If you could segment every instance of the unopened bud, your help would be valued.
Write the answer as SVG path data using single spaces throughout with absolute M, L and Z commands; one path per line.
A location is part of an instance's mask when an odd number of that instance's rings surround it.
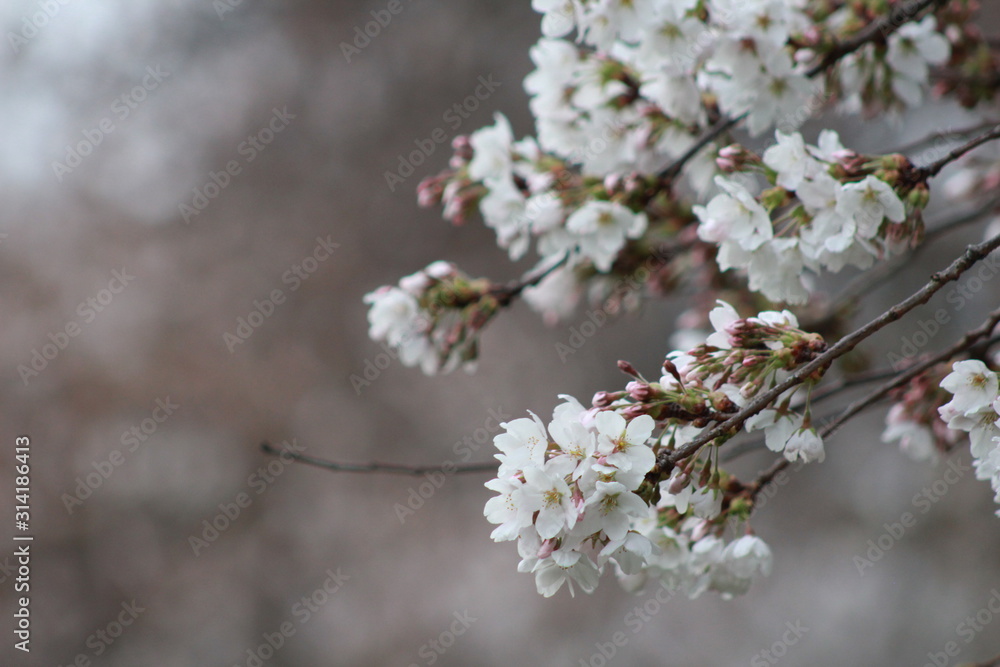
M 613 400 L 610 393 L 606 391 L 600 391 L 595 393 L 592 400 L 592 406 L 596 408 L 604 408 L 609 406 Z
M 680 375 L 679 371 L 674 363 L 668 358 L 663 361 L 663 368 L 664 372 L 672 376 L 683 386 L 683 381 Z
M 646 414 L 647 410 L 646 406 L 642 404 L 631 404 L 619 413 L 628 420 L 630 420 L 640 416 Z
M 623 372 L 628 375 L 638 378 L 641 376 L 636 369 L 628 361 L 620 360 L 617 363 L 618 368 Z
M 650 386 L 644 382 L 638 381 L 631 381 L 626 386 L 626 390 L 632 399 L 639 402 L 644 402 L 650 399 L 654 393 Z
M 927 206 L 930 196 L 929 190 L 925 184 L 920 184 L 908 193 L 906 199 L 907 204 L 914 209 L 921 210 Z
M 668 492 L 673 495 L 680 493 L 690 482 L 690 478 L 686 473 L 679 472 L 672 478 L 668 486 Z

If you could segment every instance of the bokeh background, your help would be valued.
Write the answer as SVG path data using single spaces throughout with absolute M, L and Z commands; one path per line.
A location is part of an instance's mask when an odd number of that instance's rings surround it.
M 487 474 L 449 477 L 416 511 L 400 518 L 398 507 L 420 492 L 421 478 L 340 474 L 273 461 L 257 445 L 293 441 L 311 455 L 346 461 L 461 462 L 456 442 L 484 443 L 496 415 L 549 414 L 559 392 L 586 397 L 624 383 L 613 362 L 622 357 L 653 373 L 685 296 L 655 303 L 605 326 L 563 364 L 554 346 L 569 339 L 573 322 L 549 328 L 520 303 L 486 332 L 479 372 L 430 378 L 387 359 L 367 337 L 363 294 L 442 257 L 473 273 L 503 280 L 519 275 L 480 224 L 454 228 L 415 203 L 416 183 L 447 164 L 445 144 L 392 192 L 383 175 L 440 127 L 451 137 L 490 123 L 495 110 L 506 113 L 520 136 L 532 130 L 522 83 L 540 23 L 527 2 L 442 3 L 401 1 L 401 11 L 358 53 L 343 50 L 388 2 L 282 2 L 186 0 L 72 2 L 11 0 L 0 7 L 0 195 L 0 498 L 3 627 L 0 664 L 55 665 L 174 666 L 254 666 L 268 635 L 292 627 L 266 665 L 603 665 L 600 649 L 620 630 L 626 639 L 608 663 L 626 665 L 920 665 L 955 640 L 965 661 L 1000 653 L 1000 619 L 966 642 L 956 626 L 985 606 L 1000 583 L 1000 529 L 989 487 L 966 474 L 923 514 L 912 499 L 948 468 L 912 462 L 879 440 L 884 410 L 869 412 L 827 443 L 828 461 L 793 474 L 755 519 L 755 528 L 775 550 L 775 572 L 741 599 L 672 600 L 664 606 L 622 591 L 609 575 L 593 596 L 540 598 L 530 576 L 518 574 L 513 544 L 493 545 L 482 512 Z M 32 652 L 12 649 L 14 440 L 20 434 L 32 441 Z M 887 150 L 931 130 L 959 127 L 975 117 L 930 104 L 904 125 L 890 119 L 828 119 L 852 146 Z M 913 290 L 984 229 L 973 225 L 915 259 L 907 271 L 866 293 L 859 320 Z M 1000 289 L 990 282 L 926 348 L 938 350 L 995 305 Z M 246 341 L 229 349 L 222 337 L 276 288 L 286 297 Z M 906 510 L 918 521 L 863 575 L 854 561 Z M 941 298 L 867 346 L 876 365 L 943 302 Z M 296 290 L 282 277 L 314 252 L 319 237 L 339 245 Z M 232 159 L 240 169 L 196 217 L 181 211 Z M 482 75 L 501 85 L 456 127 L 444 114 L 473 94 Z M 219 536 L 195 548 L 209 523 L 240 496 L 251 501 Z M 243 145 L 285 107 L 294 117 L 260 151 Z M 68 506 L 64 498 L 112 459 L 119 462 L 82 503 Z M 18 370 L 55 338 L 66 343 L 36 376 Z M 96 633 L 112 631 L 125 603 L 144 609 L 110 645 Z M 100 138 L 69 172 L 53 165 L 88 137 Z M 780 641 L 789 623 L 809 629 L 769 660 L 760 653 Z M 741 458 L 734 468 L 751 476 L 771 463 L 769 454 Z M 151 422 L 158 400 L 179 405 L 162 423 Z M 107 290 L 116 270 L 135 277 L 117 294 Z M 371 364 L 385 366 L 368 385 L 351 384 Z M 131 452 L 123 434 L 146 426 L 142 441 Z M 469 461 L 490 461 L 488 443 L 470 449 Z M 938 205 L 930 219 L 946 219 L 954 207 Z M 323 602 L 304 614 L 303 596 Z M 628 614 L 646 603 L 646 618 Z M 58 334 L 78 325 L 68 342 Z

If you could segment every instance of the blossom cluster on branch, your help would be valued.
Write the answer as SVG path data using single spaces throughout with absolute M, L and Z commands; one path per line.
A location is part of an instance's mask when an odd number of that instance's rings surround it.
M 856 300 L 835 305 L 821 292 L 824 279 L 846 267 L 888 275 L 892 261 L 921 246 L 933 179 L 951 162 L 964 162 L 943 188 L 951 200 L 976 199 L 1000 181 L 1000 155 L 976 161 L 964 156 L 1000 136 L 996 121 L 949 134 L 952 142 L 928 165 L 899 153 L 873 154 L 845 147 L 837 133 L 825 128 L 811 144 L 798 130 L 805 121 L 828 113 L 901 115 L 933 94 L 980 113 L 991 107 L 1000 89 L 1000 56 L 973 22 L 978 0 L 532 0 L 542 19 L 542 36 L 530 53 L 535 68 L 525 79 L 536 135 L 517 139 L 507 117 L 497 112 L 493 124 L 454 140 L 449 166 L 417 187 L 421 206 L 442 206 L 445 219 L 458 226 L 480 218 L 513 262 L 533 256 L 534 268 L 510 284 L 471 278 L 451 263 L 440 262 L 366 295 L 371 337 L 399 350 L 401 362 L 430 374 L 474 366 L 486 325 L 521 297 L 550 323 L 567 318 L 587 299 L 607 317 L 659 295 L 679 293 L 690 301 L 658 379 L 648 380 L 625 361 L 619 367 L 633 378 L 620 390 L 596 392 L 588 408 L 565 394 L 547 424 L 536 415 L 507 422 L 495 442 L 500 463 L 486 511 L 496 541 L 517 541 L 521 571 L 533 573 L 539 593 L 550 596 L 564 586 L 593 591 L 602 572 L 611 568 L 629 590 L 655 579 L 692 597 L 708 590 L 734 596 L 771 569 L 771 551 L 748 527 L 757 494 L 771 477 L 742 482 L 720 467 L 720 450 L 738 434 L 762 432 L 762 446 L 782 455 L 774 470 L 794 461 L 823 462 L 825 429 L 813 417 L 813 388 L 828 374 L 840 375 L 843 389 L 860 358 L 843 356 L 865 338 L 909 312 L 1000 245 L 1000 237 L 973 248 L 921 291 L 849 335 Z M 1000 430 L 997 374 L 983 348 L 969 353 L 971 344 L 988 339 L 1000 315 L 948 354 L 925 364 L 873 394 L 894 399 L 882 437 L 916 459 L 935 459 L 969 435 L 978 478 L 990 481 L 1000 503 Z M 968 219 L 995 212 L 1000 198 Z
M 628 586 L 639 586 L 652 574 L 673 590 L 681 590 L 693 597 L 710 588 L 727 595 L 746 591 L 755 575 L 770 571 L 770 549 L 756 536 L 744 535 L 726 545 L 725 532 L 749 518 L 754 498 L 740 482 L 719 468 L 718 441 L 704 457 L 700 451 L 667 471 L 654 470 L 659 452 L 675 452 L 711 422 L 722 422 L 763 389 L 771 387 L 827 348 L 821 337 L 801 331 L 791 312 L 767 312 L 741 319 L 731 305 L 721 302 L 710 314 L 716 332 L 694 349 L 667 354 L 660 379 L 648 382 L 629 363 L 620 362 L 621 369 L 635 378 L 621 391 L 596 393 L 588 410 L 571 396 L 564 396 L 547 428 L 536 415 L 502 424 L 507 432 L 496 437 L 500 466 L 497 477 L 486 486 L 499 494 L 486 505 L 487 520 L 500 525 L 492 534 L 496 542 L 517 539 L 522 571 L 534 573 L 539 592 L 548 597 L 567 581 L 589 592 L 596 587 L 599 574 L 610 561 Z M 823 444 L 812 424 L 807 400 L 802 414 L 793 403 L 798 386 L 744 425 L 747 431 L 764 430 L 767 446 L 790 460 L 823 461 Z
M 996 372 L 991 370 L 981 360 L 967 360 L 954 363 L 953 371 L 942 380 L 941 387 L 953 395 L 952 400 L 939 408 L 939 414 L 951 430 L 968 432 L 971 443 L 971 451 L 977 479 L 990 481 L 996 495 L 995 501 L 1000 504 L 1000 386 Z

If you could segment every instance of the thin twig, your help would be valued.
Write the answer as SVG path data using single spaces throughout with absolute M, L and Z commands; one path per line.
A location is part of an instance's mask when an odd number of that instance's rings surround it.
M 270 455 L 288 457 L 298 462 L 318 467 L 335 472 L 360 473 L 379 473 L 415 476 L 433 472 L 445 472 L 449 474 L 473 473 L 495 471 L 497 467 L 496 463 L 458 464 L 451 466 L 442 465 L 430 466 L 411 466 L 400 464 L 375 462 L 359 463 L 346 463 L 327 460 L 285 450 L 280 450 L 265 442 L 260 445 L 262 451 Z
M 916 170 L 917 181 L 924 181 L 938 174 L 944 167 L 985 143 L 1000 138 L 1000 125 L 995 125 L 993 129 L 974 138 L 962 145 L 954 149 L 940 159 L 926 166 Z
M 853 301 L 859 297 L 871 293 L 874 285 L 884 283 L 911 264 L 913 258 L 929 247 L 932 241 L 975 221 L 988 214 L 1000 205 L 1000 196 L 994 196 L 976 209 L 959 215 L 936 226 L 925 233 L 920 245 L 907 254 L 900 255 L 887 262 L 880 264 L 869 271 L 863 272 L 851 280 L 835 299 L 835 303 L 845 303 Z
M 552 265 L 539 270 L 534 273 L 525 276 L 519 280 L 497 289 L 493 292 L 501 305 L 506 306 L 514 299 L 520 296 L 524 289 L 536 286 L 558 268 L 565 264 L 569 257 L 568 251 L 556 262 Z
M 749 418 L 767 407 L 788 390 L 804 382 L 811 376 L 851 350 L 862 341 L 891 323 L 896 321 L 918 306 L 924 304 L 945 285 L 956 280 L 974 264 L 1000 246 L 1000 234 L 980 244 L 969 246 L 964 254 L 943 271 L 935 274 L 922 288 L 865 325 L 844 337 L 814 359 L 801 367 L 771 389 L 759 395 L 744 408 L 724 422 L 698 436 L 689 443 L 674 451 L 662 450 L 657 459 L 657 469 L 662 472 L 671 470 L 676 463 L 691 456 L 708 443 L 718 438 L 735 434 Z
M 906 154 L 941 140 L 963 138 L 969 135 L 999 125 L 998 121 L 992 120 L 988 121 L 984 121 L 976 125 L 963 129 L 940 131 L 932 133 L 922 138 L 896 148 L 893 152 L 899 154 Z
M 821 61 L 808 70 L 807 76 L 812 77 L 828 69 L 845 56 L 857 50 L 866 44 L 880 39 L 884 39 L 897 30 L 903 25 L 915 19 L 917 14 L 934 4 L 941 5 L 945 4 L 945 0 L 917 0 L 895 9 L 888 15 L 872 23 L 849 39 L 836 45 L 830 51 L 826 53 Z
M 816 392 L 810 396 L 810 405 L 815 405 L 844 391 L 866 384 L 893 377 L 901 371 L 890 368 L 883 368 L 858 374 L 844 378 L 838 382 L 827 386 Z
M 804 73 L 807 78 L 813 78 L 829 69 L 845 56 L 855 51 L 867 43 L 872 42 L 879 38 L 884 39 L 903 25 L 915 19 L 917 14 L 933 4 L 944 4 L 945 0 L 916 0 L 895 10 L 888 15 L 870 24 L 853 37 L 838 44 L 825 54 L 821 61 Z M 684 166 L 688 162 L 700 151 L 719 136 L 736 125 L 747 116 L 749 112 L 745 112 L 736 118 L 721 119 L 690 148 L 658 174 L 661 179 L 668 180 L 676 177 Z
M 678 175 L 685 164 L 710 143 L 744 119 L 750 112 L 746 112 L 734 118 L 725 118 L 721 120 L 706 133 L 697 140 L 688 150 L 657 175 L 662 180 L 672 180 Z
M 1000 321 L 1000 308 L 991 313 L 985 322 L 979 327 L 966 333 L 960 340 L 939 354 L 908 369 L 893 380 L 881 386 L 861 399 L 852 403 L 835 418 L 824 425 L 819 432 L 820 437 L 825 439 L 841 428 L 844 423 L 888 395 L 893 390 L 902 386 L 929 368 L 950 359 L 974 346 L 978 341 L 989 335 Z M 782 456 L 769 469 L 750 485 L 752 499 L 773 479 L 776 474 L 790 465 L 790 461 Z
M 848 406 L 835 420 L 824 426 L 820 436 L 825 437 L 834 433 L 849 419 L 887 395 L 893 390 L 904 385 L 928 369 L 951 358 L 970 347 L 981 339 L 990 335 L 1000 320 L 1000 308 L 991 313 L 985 322 L 979 327 L 968 332 L 957 342 L 952 346 L 939 354 L 909 368 L 893 380 L 882 385 L 874 391 Z

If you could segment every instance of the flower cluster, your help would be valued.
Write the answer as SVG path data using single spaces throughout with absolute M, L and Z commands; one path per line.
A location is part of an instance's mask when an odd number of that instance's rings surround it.
M 383 286 L 365 295 L 364 301 L 369 304 L 369 335 L 373 340 L 381 341 L 398 351 L 400 360 L 407 366 L 420 366 L 424 373 L 449 372 L 462 363 L 470 370 L 478 352 L 478 333 L 498 310 L 506 296 L 503 290 L 485 279 L 471 280 L 452 263 L 437 261 L 422 270 L 401 279 L 397 286 Z
M 497 479 L 487 482 L 486 487 L 501 494 L 487 502 L 485 514 L 489 521 L 499 525 L 491 535 L 496 542 L 517 539 L 521 561 L 518 571 L 534 573 L 539 593 L 550 597 L 568 580 L 571 592 L 575 581 L 586 593 L 595 589 L 601 568 L 611 559 L 630 572 L 636 569 L 652 551 L 651 543 L 630 528 L 631 521 L 648 515 L 648 505 L 635 492 L 654 463 L 654 453 L 647 443 L 655 425 L 647 415 L 628 422 L 619 413 L 587 411 L 574 398 L 563 396 L 565 402 L 558 406 L 547 429 L 536 415 L 503 424 L 506 432 L 495 438 L 500 466 Z M 596 564 L 582 549 L 585 543 L 600 547 Z
M 895 390 L 889 395 L 895 400 L 886 417 L 886 427 L 881 437 L 883 442 L 898 441 L 900 449 L 913 459 L 919 461 L 936 459 L 938 454 L 950 451 L 958 439 L 958 433 L 948 428 L 938 417 L 939 408 L 949 400 L 950 394 L 939 386 L 947 373 L 942 366 L 936 366 L 918 375 L 905 386 Z
M 916 242 L 922 231 L 922 221 L 918 213 L 928 201 L 926 186 L 912 182 L 913 166 L 901 155 L 868 157 L 845 150 L 834 131 L 823 130 L 817 146 L 806 145 L 799 134 L 776 133 L 777 143 L 766 150 L 761 158 L 736 144 L 722 150 L 717 162 L 727 171 L 741 177 L 715 177 L 721 192 L 706 205 L 693 208 L 700 221 L 698 232 L 702 240 L 719 244 L 718 263 L 723 270 L 738 268 L 747 270 L 750 290 L 759 291 L 771 300 L 798 304 L 805 303 L 809 296 L 803 271 L 806 267 L 816 274 L 825 269 L 837 272 L 847 264 L 868 269 L 877 257 L 885 257 Z M 746 183 L 753 183 L 755 173 L 765 176 L 772 187 L 754 196 Z
M 938 22 L 934 16 L 926 16 L 922 21 L 905 24 L 889 36 L 885 47 L 877 47 L 871 43 L 846 56 L 840 63 L 837 83 L 843 98 L 841 108 L 852 112 L 867 109 L 870 113 L 880 108 L 902 108 L 919 106 L 923 100 L 923 90 L 927 87 L 930 66 L 942 65 L 948 62 L 951 52 L 950 42 L 939 30 Z M 831 20 L 850 20 L 853 11 L 845 6 L 841 16 L 835 16 Z
M 979 360 L 967 360 L 954 363 L 952 370 L 941 382 L 941 387 L 953 395 L 952 400 L 939 408 L 939 414 L 951 430 L 968 432 L 971 443 L 971 451 L 977 479 L 990 481 L 996 495 L 996 502 L 1000 503 L 1000 385 L 997 374 Z
M 531 137 L 515 143 L 509 123 L 503 115 L 497 114 L 495 124 L 472 133 L 467 148 L 464 140 L 457 141 L 451 171 L 423 182 L 420 187 L 421 202 L 425 204 L 444 202 L 446 216 L 457 222 L 463 221 L 467 211 L 478 206 L 486 225 L 496 232 L 498 245 L 508 250 L 512 260 L 521 259 L 534 241 L 538 255 L 546 259 L 569 254 L 569 265 L 589 260 L 601 272 L 607 273 L 626 242 L 642 235 L 647 229 L 647 217 L 634 202 L 643 184 L 630 183 L 628 187 L 595 179 L 583 179 L 567 171 L 566 164 L 543 155 Z
M 640 586 L 651 574 L 672 588 L 693 596 L 710 589 L 728 595 L 745 592 L 756 575 L 769 572 L 771 552 L 759 538 L 747 535 L 726 545 L 724 534 L 726 527 L 747 520 L 754 500 L 748 489 L 718 467 L 718 441 L 708 448 L 712 452 L 703 460 L 703 449 L 665 469 L 657 463 L 657 455 L 676 453 L 712 422 L 723 422 L 762 389 L 782 380 L 790 370 L 811 360 L 826 348 L 820 337 L 801 331 L 791 312 L 765 312 L 742 319 L 730 305 L 721 302 L 711 315 L 715 331 L 706 342 L 687 352 L 676 351 L 667 355 L 659 381 L 647 381 L 626 361 L 618 366 L 633 378 L 622 391 L 597 393 L 589 410 L 568 395 L 556 409 L 547 428 L 536 415 L 503 424 L 506 432 L 495 438 L 500 465 L 497 477 L 486 486 L 499 494 L 487 503 L 485 515 L 498 526 L 493 533 L 494 541 L 517 540 L 522 560 L 518 570 L 535 574 L 538 591 L 548 597 L 568 581 L 592 592 L 603 569 L 611 561 L 627 587 Z M 792 390 L 776 404 L 747 423 L 747 431 L 763 429 L 768 447 L 792 460 L 822 461 L 824 447 L 808 419 L 791 408 Z

